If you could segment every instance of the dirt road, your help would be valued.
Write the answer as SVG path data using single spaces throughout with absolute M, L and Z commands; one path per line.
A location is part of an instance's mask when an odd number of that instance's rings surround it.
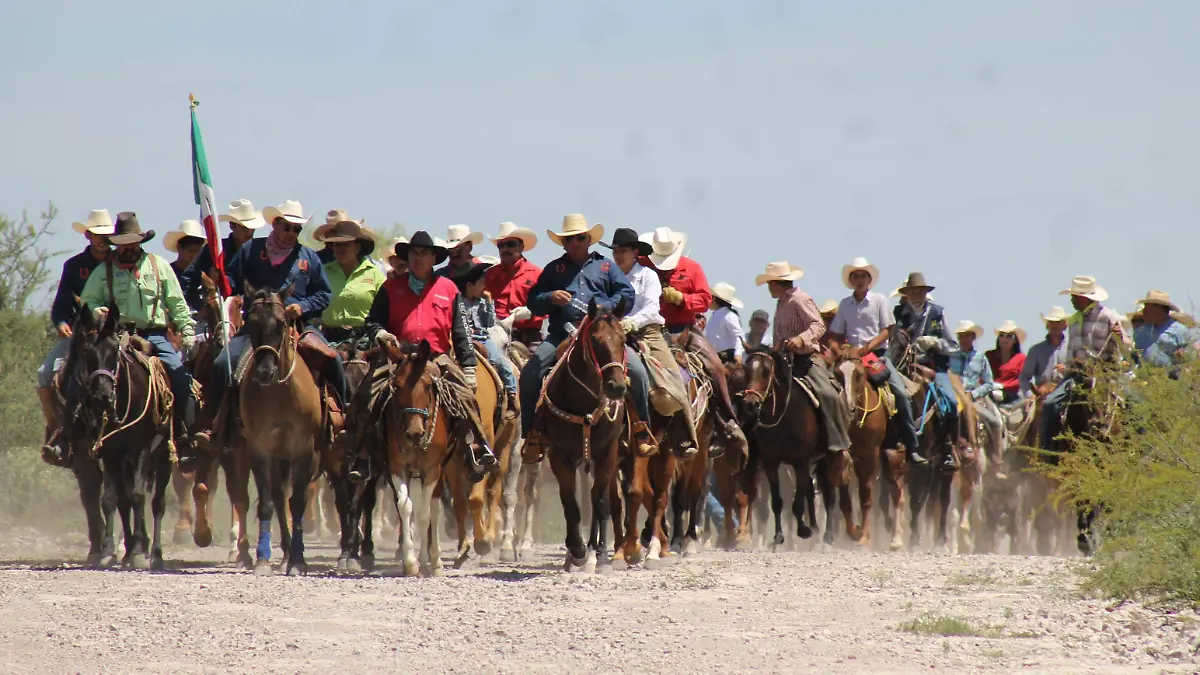
M 1085 598 L 1078 592 L 1077 559 L 867 553 L 858 551 L 732 553 L 711 551 L 657 570 L 619 570 L 607 575 L 563 574 L 558 547 L 540 546 L 535 559 L 517 564 L 477 564 L 437 579 L 398 579 L 391 565 L 369 578 L 335 578 L 320 573 L 330 566 L 331 548 L 314 548 L 317 573 L 305 578 L 259 578 L 219 567 L 224 551 L 177 547 L 167 551 L 173 571 L 161 574 L 81 570 L 58 560 L 82 560 L 84 550 L 79 539 L 42 540 L 32 536 L 8 538 L 0 549 L 0 630 L 4 672 L 361 672 L 416 669 L 422 672 L 709 672 L 713 671 L 900 672 L 1135 672 L 1195 672 L 1198 662 L 1193 650 L 1200 625 L 1193 613 L 1167 614 Z

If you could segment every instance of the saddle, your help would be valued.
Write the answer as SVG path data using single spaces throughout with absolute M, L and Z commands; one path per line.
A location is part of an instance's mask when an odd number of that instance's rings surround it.
M 498 432 L 503 424 L 508 394 L 498 372 L 490 362 L 486 348 L 483 343 L 472 341 L 477 359 L 477 373 L 481 369 L 490 375 L 497 393 L 497 404 L 493 412 L 494 420 L 493 429 Z

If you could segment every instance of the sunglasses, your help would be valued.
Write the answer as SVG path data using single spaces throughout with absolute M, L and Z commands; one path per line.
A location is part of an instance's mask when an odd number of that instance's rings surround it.
M 288 225 L 283 228 L 284 231 L 296 234 L 300 234 L 303 230 L 303 226 L 297 225 Z
M 500 249 L 512 249 L 519 248 L 522 243 L 520 240 L 506 240 L 498 242 L 497 247 Z
M 582 234 L 579 234 L 563 237 L 563 241 L 567 242 L 590 241 L 590 235 L 586 233 Z

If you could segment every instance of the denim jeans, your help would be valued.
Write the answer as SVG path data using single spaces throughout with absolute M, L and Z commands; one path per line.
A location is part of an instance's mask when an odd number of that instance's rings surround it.
M 52 386 L 54 376 L 56 372 L 62 368 L 69 353 L 71 343 L 70 339 L 61 339 L 50 351 L 45 358 L 43 363 L 38 370 L 38 387 L 44 389 Z
M 167 372 L 174 398 L 174 409 L 177 423 L 182 423 L 190 428 L 193 422 L 195 413 L 191 387 L 192 375 L 184 366 L 181 356 L 167 338 L 165 331 L 156 331 L 143 335 L 154 349 L 157 357 L 163 364 Z
M 510 393 L 515 393 L 517 390 L 517 382 L 513 367 L 506 355 L 493 340 L 489 338 L 485 343 L 485 347 L 488 354 L 488 360 L 497 371 L 503 383 L 506 390 Z
M 896 399 L 897 413 L 896 418 L 900 424 L 899 432 L 901 441 L 910 452 L 916 452 L 919 445 L 916 433 L 910 397 L 903 379 L 890 358 L 882 357 L 889 371 L 888 384 Z
M 549 336 L 535 349 L 522 371 L 520 383 L 520 396 L 522 407 L 522 429 L 532 429 L 536 419 L 536 408 L 544 379 L 554 365 L 558 345 L 563 339 Z M 630 393 L 639 416 L 645 421 L 650 420 L 648 375 L 641 361 L 628 345 L 626 353 L 630 383 Z
M 1044 399 L 1040 429 L 1041 444 L 1044 449 L 1049 449 L 1052 440 L 1053 430 L 1062 413 L 1062 408 L 1068 403 L 1070 395 L 1070 379 L 1065 379 Z

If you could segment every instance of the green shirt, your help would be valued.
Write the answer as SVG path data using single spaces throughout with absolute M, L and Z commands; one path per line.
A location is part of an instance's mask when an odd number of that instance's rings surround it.
M 113 265 L 102 264 L 97 266 L 90 275 L 81 294 L 81 302 L 92 310 L 109 304 L 108 271 L 113 271 L 112 295 L 115 300 L 121 323 L 133 323 L 137 329 L 152 329 L 165 328 L 169 322 L 175 324 L 181 335 L 194 335 L 194 325 L 179 282 L 168 262 L 156 254 L 144 253 L 131 270 L 121 269 L 114 260 Z
M 386 279 L 386 275 L 365 256 L 347 278 L 340 263 L 335 260 L 323 264 L 332 292 L 332 300 L 321 316 L 322 325 L 332 327 L 346 327 L 357 328 L 363 326 L 376 294 Z

